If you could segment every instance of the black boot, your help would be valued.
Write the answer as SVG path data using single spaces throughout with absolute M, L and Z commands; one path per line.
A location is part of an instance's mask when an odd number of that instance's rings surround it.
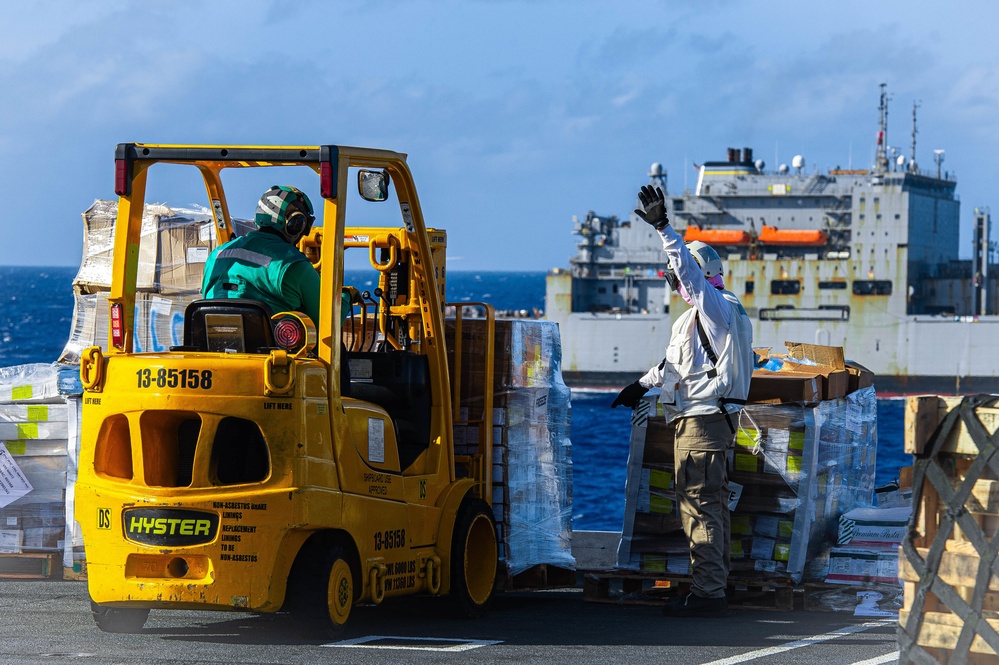
M 727 601 L 726 597 L 713 598 L 702 597 L 691 592 L 683 596 L 677 596 L 670 599 L 664 606 L 662 611 L 665 616 L 676 617 L 704 617 L 719 618 L 727 615 Z

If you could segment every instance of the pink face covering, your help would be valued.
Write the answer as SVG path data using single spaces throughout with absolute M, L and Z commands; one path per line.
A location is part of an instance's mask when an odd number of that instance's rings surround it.
M 708 278 L 707 282 L 718 289 L 724 288 L 724 283 L 723 276 L 719 274 Z M 692 301 L 681 282 L 678 291 L 680 296 L 688 305 L 692 305 Z

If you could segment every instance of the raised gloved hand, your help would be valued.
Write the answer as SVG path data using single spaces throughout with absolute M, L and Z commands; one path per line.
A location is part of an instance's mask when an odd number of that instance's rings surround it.
M 629 385 L 622 389 L 611 405 L 611 409 L 621 405 L 625 406 L 630 409 L 634 409 L 648 390 L 637 381 Z
M 657 231 L 661 231 L 666 228 L 669 224 L 666 208 L 664 194 L 661 188 L 647 185 L 642 187 L 638 195 L 643 208 L 634 209 L 635 214 L 654 227 Z

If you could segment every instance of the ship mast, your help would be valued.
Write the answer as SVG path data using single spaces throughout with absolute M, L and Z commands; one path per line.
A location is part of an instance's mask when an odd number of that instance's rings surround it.
M 883 82 L 880 86 L 879 121 L 879 130 L 877 138 L 877 149 L 874 169 L 875 173 L 887 173 L 889 166 L 889 162 L 887 154 L 887 130 L 888 102 L 891 98 L 887 92 L 887 84 Z
M 918 102 L 913 100 L 912 117 L 911 151 L 908 169 L 910 173 L 918 173 L 918 169 L 916 161 L 916 146 L 917 124 L 917 110 L 919 106 Z

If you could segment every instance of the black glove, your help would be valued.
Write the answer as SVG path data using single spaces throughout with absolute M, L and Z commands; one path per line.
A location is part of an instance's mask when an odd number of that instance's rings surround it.
M 668 217 L 666 212 L 665 199 L 662 189 L 658 187 L 654 188 L 651 186 L 647 185 L 642 187 L 638 195 L 642 208 L 634 210 L 635 214 L 654 227 L 657 231 L 661 231 L 669 225 Z
M 629 385 L 622 389 L 611 405 L 611 408 L 616 408 L 619 404 L 633 410 L 648 390 L 637 381 Z

